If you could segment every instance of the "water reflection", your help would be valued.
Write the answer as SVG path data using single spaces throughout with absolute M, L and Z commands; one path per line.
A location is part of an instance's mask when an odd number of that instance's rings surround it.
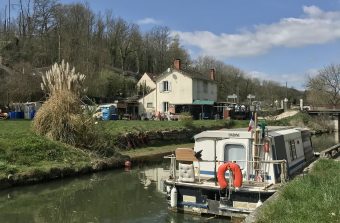
M 312 136 L 312 142 L 315 152 L 319 152 L 328 148 L 338 143 L 339 143 L 339 132 L 333 132 L 333 133 L 317 135 Z
M 107 223 L 120 222 L 136 223 L 143 222 L 167 222 L 171 223 L 184 222 L 201 222 L 206 219 L 195 216 L 178 214 L 168 211 L 165 195 L 159 192 L 163 190 L 163 184 L 159 183 L 166 172 L 164 173 L 160 167 L 153 168 L 135 169 L 127 172 L 122 170 L 99 173 L 74 179 L 62 180 L 44 184 L 9 189 L 0 192 L 0 222 L 16 223 L 29 222 L 35 222 L 39 223 L 46 222 L 103 222 Z M 222 220 L 208 221 L 211 222 L 222 222 Z

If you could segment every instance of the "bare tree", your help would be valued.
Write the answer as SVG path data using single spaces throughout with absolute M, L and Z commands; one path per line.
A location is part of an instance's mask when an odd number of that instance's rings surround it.
M 307 86 L 311 94 L 317 97 L 318 97 L 319 101 L 321 101 L 326 102 L 330 104 L 334 107 L 340 103 L 340 64 L 334 65 L 336 64 L 331 64 L 318 71 L 318 74 L 314 77 L 309 77 L 307 84 Z

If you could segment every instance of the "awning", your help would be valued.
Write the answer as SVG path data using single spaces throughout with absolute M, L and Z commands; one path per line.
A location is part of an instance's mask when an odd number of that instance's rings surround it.
M 214 103 L 214 101 L 210 100 L 194 100 L 193 103 L 195 105 L 213 105 Z

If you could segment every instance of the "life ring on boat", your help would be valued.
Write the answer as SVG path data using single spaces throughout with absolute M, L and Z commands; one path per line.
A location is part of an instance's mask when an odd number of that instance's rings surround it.
M 225 173 L 227 170 L 231 170 L 233 174 L 233 183 L 235 188 L 238 188 L 242 186 L 242 181 L 243 179 L 242 172 L 239 165 L 235 163 L 229 162 L 223 164 L 218 167 L 217 177 L 220 188 L 223 189 L 227 187 L 228 185 L 228 183 L 225 178 Z

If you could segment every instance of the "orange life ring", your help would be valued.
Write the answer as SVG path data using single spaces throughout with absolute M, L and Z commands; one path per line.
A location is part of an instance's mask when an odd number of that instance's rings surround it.
M 242 186 L 243 176 L 242 177 L 242 172 L 239 165 L 235 163 L 229 162 L 223 164 L 218 167 L 217 177 L 220 188 L 223 189 L 227 187 L 228 185 L 228 183 L 225 178 L 225 173 L 227 170 L 231 170 L 233 174 L 233 181 L 234 187 L 238 188 Z

